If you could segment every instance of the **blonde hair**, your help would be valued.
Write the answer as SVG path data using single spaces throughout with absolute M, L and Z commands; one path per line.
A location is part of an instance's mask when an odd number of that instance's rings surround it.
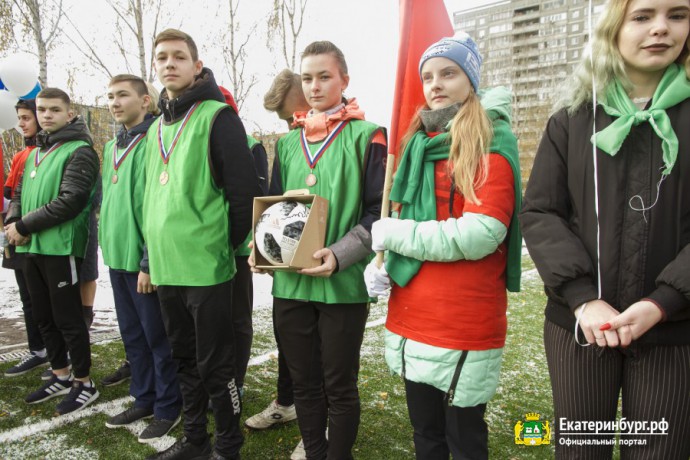
M 561 92 L 564 96 L 555 104 L 555 109 L 560 109 L 566 107 L 573 112 L 583 105 L 593 100 L 593 80 L 597 97 L 603 97 L 610 84 L 614 81 L 619 81 L 627 91 L 632 90 L 632 84 L 626 74 L 624 62 L 617 45 L 617 38 L 624 21 L 626 12 L 631 0 L 609 0 L 606 4 L 603 12 L 594 29 L 589 46 L 583 54 L 579 63 L 572 77 L 568 78 L 564 84 Z M 690 79 L 690 68 L 689 41 L 675 62 L 684 66 L 686 73 Z
M 147 92 L 150 98 L 150 102 L 147 112 L 155 116 L 160 115 L 160 110 L 158 106 L 159 100 L 159 91 L 149 82 L 145 82 L 146 88 L 147 88 Z
M 489 171 L 488 159 L 487 155 L 493 136 L 493 127 L 476 93 L 472 90 L 467 99 L 462 105 L 453 119 L 449 130 L 450 140 L 450 148 L 448 164 L 448 173 L 458 190 L 468 202 L 481 205 L 481 201 L 477 198 L 476 191 L 486 183 Z M 423 124 L 418 112 L 414 117 L 406 133 L 401 142 L 400 152 L 404 152 L 406 146 L 414 134 L 418 131 L 423 130 Z M 430 109 L 426 104 L 422 109 Z
M 269 111 L 274 112 L 281 110 L 290 91 L 293 87 L 298 88 L 301 92 L 301 79 L 300 75 L 295 73 L 289 69 L 284 69 L 276 76 L 270 88 L 264 97 L 264 108 Z

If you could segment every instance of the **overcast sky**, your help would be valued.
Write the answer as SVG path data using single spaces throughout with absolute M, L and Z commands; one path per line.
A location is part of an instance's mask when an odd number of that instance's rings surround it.
M 351 82 L 345 95 L 357 98 L 369 120 L 389 127 L 392 103 L 398 45 L 399 9 L 397 0 L 309 0 L 305 22 L 297 47 L 300 51 L 313 40 L 331 40 L 343 50 L 348 63 Z M 259 26 L 249 43 L 250 54 L 247 60 L 247 71 L 256 74 L 258 82 L 250 94 L 241 114 L 248 132 L 283 130 L 285 126 L 262 108 L 262 99 L 274 75 L 285 66 L 278 60 L 279 54 L 268 50 L 266 45 L 264 17 L 272 0 L 241 0 L 239 34 L 245 34 L 255 23 Z M 213 70 L 219 83 L 229 87 L 230 81 L 219 56 L 222 44 L 218 41 L 216 29 L 226 18 L 227 1 L 211 0 L 190 2 L 178 12 L 171 12 L 163 26 L 180 27 L 192 35 L 201 49 L 201 57 L 207 67 Z M 96 97 L 105 93 L 106 76 L 84 63 L 84 59 L 66 47 L 70 43 L 63 39 L 64 44 L 49 57 L 49 77 L 51 85 L 65 87 L 68 79 L 66 68 L 73 67 L 80 69 L 74 77 L 83 103 L 93 103 Z M 114 17 L 103 0 L 64 0 L 73 21 L 80 25 L 82 33 L 99 49 L 106 49 L 112 35 Z M 496 0 L 444 0 L 450 16 L 455 11 L 496 2 Z M 121 62 L 111 50 L 111 62 Z M 125 68 L 113 68 L 114 73 L 124 72 Z M 67 24 L 64 28 L 68 33 L 71 27 Z M 164 5 L 173 3 L 164 0 Z M 102 96 L 99 103 L 105 103 Z

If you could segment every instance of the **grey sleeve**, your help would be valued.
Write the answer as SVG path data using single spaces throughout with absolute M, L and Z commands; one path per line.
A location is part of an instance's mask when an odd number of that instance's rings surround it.
M 338 265 L 337 271 L 343 270 L 371 254 L 371 243 L 372 245 L 371 233 L 365 229 L 363 225 L 359 224 L 354 227 L 340 239 L 329 247 L 337 259 Z

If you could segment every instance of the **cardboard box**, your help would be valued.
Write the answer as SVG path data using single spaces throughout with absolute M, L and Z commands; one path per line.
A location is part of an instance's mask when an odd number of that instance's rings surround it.
M 311 209 L 301 237 L 291 261 L 283 265 L 274 265 L 267 261 L 255 247 L 253 251 L 256 268 L 271 271 L 275 270 L 288 271 L 297 271 L 304 268 L 311 268 L 321 265 L 322 261 L 312 258 L 313 253 L 324 247 L 328 212 L 328 200 L 317 195 L 309 194 L 308 189 L 287 191 L 283 196 L 255 197 L 253 205 L 252 239 L 255 239 L 255 234 L 256 225 L 264 211 L 272 205 L 281 201 L 292 200 L 303 204 Z

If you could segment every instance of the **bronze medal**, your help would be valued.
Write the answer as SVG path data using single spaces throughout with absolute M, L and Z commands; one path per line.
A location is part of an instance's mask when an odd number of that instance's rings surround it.
M 305 182 L 308 187 L 313 187 L 317 182 L 317 177 L 313 172 L 318 162 L 337 136 L 343 130 L 347 123 L 347 121 L 343 120 L 329 133 L 318 148 L 315 153 L 312 153 L 306 134 L 305 128 L 301 130 L 300 144 L 308 165 L 311 171 L 305 178 Z
M 32 179 L 36 177 L 37 172 L 38 171 L 34 170 L 30 173 L 30 176 Z
M 127 146 L 124 151 L 120 154 L 117 146 L 117 142 L 113 142 L 113 165 L 114 173 L 111 179 L 112 184 L 116 184 L 118 181 L 118 177 L 117 172 L 119 168 L 129 154 L 135 147 L 143 138 L 145 134 L 138 134 Z
M 169 173 L 168 175 L 167 171 L 164 171 L 162 172 L 161 173 L 159 179 L 160 184 L 164 186 L 165 185 L 168 183 L 169 179 Z
M 307 186 L 311 187 L 315 185 L 317 182 L 317 177 L 312 173 L 311 173 L 306 177 L 305 181 Z

